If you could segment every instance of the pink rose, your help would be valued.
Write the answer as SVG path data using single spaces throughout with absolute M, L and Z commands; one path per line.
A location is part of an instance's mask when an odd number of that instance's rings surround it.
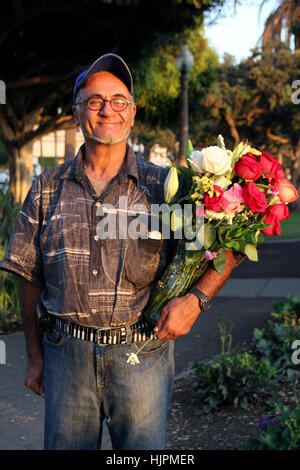
M 272 188 L 273 191 L 278 193 L 278 196 L 283 203 L 288 203 L 293 202 L 299 197 L 298 193 L 296 189 L 286 178 L 282 178 L 282 179 L 272 181 L 273 185 Z
M 197 218 L 198 217 L 203 217 L 205 213 L 205 210 L 203 205 L 197 205 L 195 212 Z
M 222 209 L 226 212 L 239 212 L 241 209 L 241 205 L 239 205 L 243 202 L 242 187 L 237 183 L 235 183 L 231 188 L 224 192 L 221 198 L 220 205 Z

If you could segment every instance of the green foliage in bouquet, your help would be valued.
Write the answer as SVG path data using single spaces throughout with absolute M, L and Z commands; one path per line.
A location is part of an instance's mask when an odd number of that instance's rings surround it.
M 270 364 L 276 368 L 276 377 L 278 380 L 285 376 L 295 367 L 292 361 L 292 356 L 293 352 L 292 345 L 295 340 L 300 340 L 300 328 L 288 324 L 269 321 L 268 323 L 269 329 L 261 329 L 255 328 L 253 332 L 254 342 L 251 348 L 251 353 L 256 357 L 258 361 L 263 360 L 267 358 L 270 362 Z
M 197 382 L 196 389 L 202 411 L 206 413 L 225 405 L 233 405 L 244 409 L 248 408 L 249 404 L 255 402 L 258 396 L 264 397 L 267 403 L 274 403 L 278 396 L 275 391 L 276 383 L 274 379 L 276 372 L 276 368 L 271 366 L 269 359 L 258 361 L 256 357 L 248 353 L 243 353 L 234 355 L 217 355 L 209 362 L 195 365 L 195 377 Z

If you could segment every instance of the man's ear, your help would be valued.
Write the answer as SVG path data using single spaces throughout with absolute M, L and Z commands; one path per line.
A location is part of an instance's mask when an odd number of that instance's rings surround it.
M 137 109 L 136 105 L 134 105 L 132 109 L 132 116 L 131 123 L 131 127 L 133 127 L 134 123 L 134 121 Z
M 80 127 L 80 123 L 78 110 L 76 106 L 74 104 L 72 107 L 72 111 L 74 119 L 78 127 L 79 125 Z

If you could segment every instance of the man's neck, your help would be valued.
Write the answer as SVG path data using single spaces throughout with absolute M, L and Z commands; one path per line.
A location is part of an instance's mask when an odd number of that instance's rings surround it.
M 84 164 L 87 172 L 96 176 L 103 176 L 103 178 L 112 177 L 118 173 L 124 161 L 126 153 L 126 140 L 125 140 L 116 144 L 101 144 L 96 142 L 88 141 L 85 142 L 85 153 Z

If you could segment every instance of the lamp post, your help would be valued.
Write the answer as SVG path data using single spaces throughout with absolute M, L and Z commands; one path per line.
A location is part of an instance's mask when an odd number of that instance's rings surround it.
M 188 121 L 188 88 L 189 74 L 193 64 L 194 58 L 187 44 L 183 45 L 180 53 L 176 59 L 177 65 L 181 73 L 181 84 L 180 107 L 181 108 L 180 115 L 180 134 L 179 157 L 179 164 L 186 166 L 185 157 L 185 149 L 186 143 L 188 139 L 189 130 Z

